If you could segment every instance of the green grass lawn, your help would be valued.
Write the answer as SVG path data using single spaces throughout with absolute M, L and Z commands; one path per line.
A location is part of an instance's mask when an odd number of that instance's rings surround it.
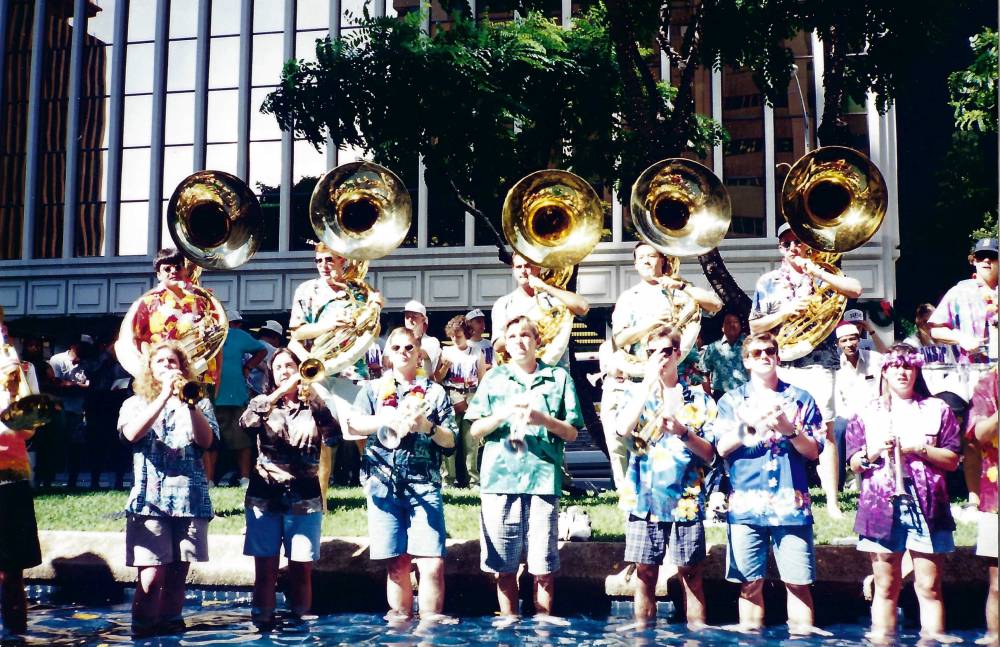
M 122 513 L 128 493 L 120 491 L 93 492 L 44 494 L 37 496 L 35 505 L 38 527 L 44 530 L 122 531 L 125 527 Z M 331 488 L 328 494 L 329 511 L 323 522 L 323 536 L 367 536 L 365 500 L 360 488 Z M 594 541 L 623 541 L 623 513 L 617 508 L 617 496 L 609 492 L 595 496 L 563 497 L 561 506 L 577 505 L 586 509 L 591 519 Z M 474 539 L 478 537 L 479 496 L 474 490 L 444 489 L 446 521 L 449 537 L 457 539 Z M 856 493 L 841 493 L 840 500 L 846 517 L 841 520 L 831 520 L 825 512 L 825 497 L 818 488 L 811 491 L 815 516 L 816 544 L 836 543 L 840 539 L 857 537 L 852 530 L 857 499 Z M 216 518 L 210 525 L 211 534 L 239 534 L 244 526 L 243 489 L 235 487 L 216 487 L 211 492 Z M 976 524 L 959 522 L 955 538 L 957 545 L 975 545 Z M 725 527 L 707 527 L 707 537 L 710 543 L 725 543 Z

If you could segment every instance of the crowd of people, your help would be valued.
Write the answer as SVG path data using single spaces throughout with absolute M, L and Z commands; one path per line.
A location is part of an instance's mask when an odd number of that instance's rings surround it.
M 261 628 L 274 626 L 279 555 L 289 559 L 287 594 L 291 618 L 307 613 L 311 604 L 311 566 L 318 556 L 326 492 L 335 463 L 357 452 L 367 505 L 370 559 L 385 563 L 389 618 L 413 616 L 412 572 L 416 569 L 421 620 L 444 618 L 446 527 L 442 485 L 479 487 L 481 569 L 493 575 L 502 622 L 519 615 L 518 571 L 523 560 L 533 579 L 534 610 L 542 620 L 552 621 L 559 559 L 557 532 L 566 445 L 585 428 L 566 353 L 549 363 L 538 360 L 546 345 L 538 323 L 553 303 L 580 317 L 590 308 L 582 296 L 540 280 L 540 268 L 518 255 L 513 261 L 515 288 L 492 308 L 492 338 L 485 340 L 485 313 L 477 309 L 446 323 L 447 346 L 429 334 L 426 308 L 414 300 L 405 305 L 402 325 L 337 373 L 299 372 L 326 335 L 355 326 L 357 312 L 367 304 L 383 305 L 381 295 L 348 278 L 349 261 L 320 243 L 314 251 L 318 277 L 299 285 L 293 300 L 287 348 L 280 323 L 267 321 L 256 339 L 240 329 L 239 313 L 229 312 L 229 336 L 212 365 L 197 367 L 183 333 L 205 305 L 187 292 L 190 279 L 180 253 L 165 249 L 155 260 L 160 290 L 144 297 L 132 331 L 142 359 L 133 377 L 115 367 L 113 349 L 106 347 L 105 374 L 90 374 L 79 342 L 39 367 L 61 391 L 67 427 L 88 438 L 91 416 L 85 392 L 99 382 L 120 401 L 101 405 L 100 420 L 132 450 L 133 482 L 125 512 L 126 563 L 138 570 L 132 632 L 140 636 L 181 631 L 184 585 L 190 562 L 206 561 L 217 450 L 230 451 L 246 496 L 245 553 L 256 561 L 251 617 Z M 635 565 L 635 612 L 638 622 L 656 621 L 655 589 L 661 566 L 671 562 L 678 568 L 689 626 L 705 626 L 706 602 L 702 579 L 709 489 L 726 496 L 727 579 L 738 584 L 740 629 L 757 630 L 764 622 L 763 584 L 770 552 L 786 589 L 788 626 L 796 634 L 823 634 L 815 625 L 811 587 L 816 573 L 809 467 L 818 462 L 826 514 L 839 519 L 838 495 L 848 470 L 859 492 L 855 529 L 872 565 L 872 637 L 888 641 L 895 632 L 905 553 L 911 560 L 923 634 L 945 640 L 942 557 L 955 549 L 947 474 L 964 464 L 970 502 L 980 509 L 977 551 L 988 567 L 987 638 L 997 640 L 997 239 L 979 240 L 970 258 L 975 276 L 952 287 L 939 305 L 918 308 L 916 334 L 904 341 L 886 346 L 860 312 L 849 312 L 833 334 L 793 360 L 781 361 L 781 326 L 806 314 L 821 287 L 851 299 L 861 296 L 861 282 L 814 261 L 787 225 L 777 231 L 782 264 L 758 280 L 746 334 L 741 313 L 725 312 L 718 296 L 667 272 L 667 257 L 643 242 L 633 252 L 640 283 L 620 296 L 601 355 L 602 396 L 600 413 L 623 517 L 625 561 Z M 9 632 L 24 629 L 23 569 L 39 563 L 27 447 L 32 432 L 3 429 L 0 438 L 0 551 L 4 625 Z M 691 328 L 676 314 L 679 302 L 722 316 L 722 338 L 689 354 Z M 22 359 L 38 362 L 26 342 Z

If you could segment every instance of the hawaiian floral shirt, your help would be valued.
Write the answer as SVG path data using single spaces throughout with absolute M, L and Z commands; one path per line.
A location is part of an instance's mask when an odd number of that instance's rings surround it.
M 526 429 L 524 451 L 512 451 L 504 442 L 511 430 L 511 422 L 504 422 L 485 438 L 482 458 L 480 492 L 492 493 L 548 495 L 560 496 L 562 491 L 562 470 L 565 442 L 541 426 L 531 425 Z M 471 421 L 487 417 L 502 409 L 507 401 L 530 390 L 533 395 L 533 408 L 570 424 L 580 430 L 585 427 L 577 394 L 572 380 L 565 369 L 538 362 L 534 372 L 524 377 L 508 364 L 499 365 L 490 370 L 483 379 L 465 414 L 465 419 Z
M 701 367 L 701 350 L 696 347 L 692 347 L 684 358 L 678 365 L 678 377 L 681 382 L 690 386 L 696 386 L 705 383 L 705 376 Z
M 305 324 L 317 323 L 342 311 L 355 308 L 355 301 L 360 304 L 365 302 L 365 294 L 352 285 L 350 294 L 347 290 L 334 290 L 325 280 L 318 278 L 308 280 L 299 285 L 294 294 L 290 316 L 289 330 L 293 330 Z M 360 357 L 354 365 L 341 372 L 338 377 L 355 381 L 367 379 L 369 375 L 365 357 Z M 303 343 L 307 350 L 311 347 L 312 339 Z
M 173 291 L 161 286 L 144 294 L 139 300 L 133 321 L 133 337 L 141 353 L 145 344 L 152 344 L 166 340 L 177 340 L 202 323 L 212 310 L 212 302 L 202 295 L 187 291 L 179 298 Z M 208 361 L 207 371 L 198 379 L 211 384 L 217 383 L 219 378 L 219 356 L 217 355 Z M 203 323 L 214 323 L 210 321 Z
M 749 376 L 745 368 L 741 354 L 745 335 L 741 335 L 735 342 L 731 343 L 724 336 L 720 339 L 703 347 L 701 351 L 700 369 L 711 374 L 711 384 L 713 391 L 727 392 L 748 382 Z
M 677 435 L 665 434 L 643 456 L 631 454 L 625 482 L 621 490 L 619 506 L 633 516 L 654 521 L 694 521 L 704 519 L 704 462 L 689 450 L 684 442 Z M 693 408 L 692 412 L 701 424 L 689 427 L 689 433 L 698 435 L 713 443 L 712 426 L 716 413 L 716 403 L 701 390 L 693 390 L 681 383 L 683 405 Z M 636 430 L 642 429 L 647 422 L 655 417 L 662 402 L 660 395 L 655 393 L 645 401 Z M 628 400 L 636 395 L 625 395 Z
M 379 442 L 376 433 L 367 437 L 362 465 L 362 471 L 366 478 L 366 491 L 370 494 L 387 495 L 389 486 L 400 490 L 410 483 L 423 483 L 441 487 L 441 457 L 451 455 L 456 448 L 443 448 L 425 434 L 409 434 L 405 436 L 397 449 L 388 449 Z M 458 432 L 452 405 L 442 386 L 418 376 L 412 384 L 398 384 L 392 371 L 380 378 L 364 382 L 355 399 L 354 408 L 365 415 L 373 415 L 384 407 L 397 408 L 402 400 L 408 397 L 424 400 L 429 410 L 426 416 L 431 423 L 445 428 L 457 438 Z
M 958 453 L 960 452 L 960 431 L 950 407 L 938 398 L 917 398 L 907 403 L 895 403 L 891 413 L 881 399 L 874 401 L 849 422 L 846 437 L 848 458 L 870 445 L 881 445 L 890 433 L 899 435 L 905 444 L 923 442 Z M 882 539 L 890 536 L 893 525 L 893 506 L 889 503 L 895 490 L 895 471 L 890 461 L 883 457 L 874 462 L 873 468 L 863 475 L 854 530 L 861 536 Z M 904 457 L 903 476 L 912 480 L 919 504 L 931 531 L 954 530 L 955 524 L 951 514 L 945 472 L 919 457 L 911 454 Z
M 811 502 L 808 489 L 807 461 L 795 448 L 790 440 L 775 432 L 759 431 L 725 459 L 732 487 L 729 499 L 728 522 L 733 523 L 766 526 L 812 525 Z M 795 416 L 804 432 L 823 446 L 822 416 L 812 397 L 804 390 L 779 381 L 776 391 L 770 393 L 780 398 L 796 411 Z M 714 437 L 719 438 L 739 424 L 738 410 L 744 406 L 758 406 L 765 394 L 758 393 L 751 382 L 725 393 L 718 403 L 718 416 L 714 428 Z
M 290 444 L 292 429 L 304 428 L 325 445 L 334 446 L 341 438 L 341 430 L 327 405 L 317 398 L 309 404 L 298 401 L 288 403 L 283 397 L 271 407 L 265 394 L 252 399 L 240 419 L 240 425 L 257 438 L 258 455 L 255 468 L 251 473 L 245 504 L 266 512 L 282 514 L 305 514 L 323 510 L 318 472 L 320 448 L 318 442 L 310 449 L 301 449 Z
M 985 418 L 998 416 L 998 375 L 995 369 L 984 374 L 975 388 L 971 399 L 966 434 L 969 439 L 974 439 L 974 429 L 977 422 Z M 998 513 L 998 438 L 995 434 L 992 441 L 981 446 L 982 454 L 982 466 L 980 486 L 980 502 L 979 509 L 985 512 Z
M 202 458 L 203 451 L 194 441 L 187 406 L 174 398 L 170 398 L 146 435 L 132 444 L 133 457 L 134 483 L 125 508 L 126 512 L 143 516 L 212 518 L 213 514 Z M 136 394 L 124 402 L 119 413 L 118 426 L 119 433 L 148 406 L 148 402 Z M 219 438 L 219 429 L 212 406 L 208 399 L 202 399 L 196 406 L 207 419 L 215 436 Z
M 947 292 L 938 306 L 927 321 L 933 324 L 943 324 L 953 329 L 984 339 L 996 338 L 997 332 L 996 291 L 980 285 L 978 279 L 968 279 L 959 282 Z M 974 356 L 959 348 L 960 354 L 959 363 L 981 363 L 989 361 L 982 353 Z M 987 301 L 992 297 L 993 308 L 988 307 Z
M 0 422 L 0 485 L 10 484 L 22 481 L 31 481 L 31 470 L 29 458 L 26 447 L 26 438 L 31 436 L 25 432 L 10 430 Z
M 778 269 L 762 275 L 757 282 L 749 319 L 753 320 L 768 315 L 774 314 L 790 302 L 812 294 L 812 279 L 807 275 L 790 272 L 783 266 Z M 836 344 L 835 334 L 831 334 L 804 357 L 782 364 L 791 367 L 803 367 L 819 365 L 827 369 L 836 370 L 840 366 L 838 350 Z

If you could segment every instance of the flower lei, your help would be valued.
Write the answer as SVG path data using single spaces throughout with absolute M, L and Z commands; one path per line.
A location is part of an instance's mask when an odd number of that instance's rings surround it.
M 809 276 L 803 273 L 797 273 L 797 279 L 794 279 L 788 262 L 781 264 L 778 271 L 778 281 L 784 292 L 789 298 L 806 297 L 811 296 L 815 290 L 814 283 Z
M 379 400 L 382 407 L 398 408 L 399 402 L 397 391 L 398 385 L 395 376 L 391 374 L 383 381 L 381 391 L 379 395 Z M 404 396 L 404 399 L 411 396 L 417 400 L 423 400 L 426 394 L 426 388 L 418 384 L 412 384 Z

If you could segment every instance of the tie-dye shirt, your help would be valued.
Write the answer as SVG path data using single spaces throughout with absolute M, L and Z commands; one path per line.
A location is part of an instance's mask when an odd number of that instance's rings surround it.
M 989 343 L 996 343 L 997 333 L 997 312 L 989 310 L 982 288 L 976 279 L 968 279 L 959 282 L 947 292 L 938 306 L 927 321 L 932 324 L 942 324 L 952 329 L 975 336 Z M 960 354 L 959 363 L 980 363 L 987 362 L 988 358 L 982 354 L 971 355 L 966 351 L 959 349 Z M 993 290 L 994 298 L 997 291 Z
M 634 516 L 652 521 L 694 521 L 704 519 L 704 461 L 689 450 L 685 442 L 674 434 L 665 434 L 649 448 L 645 455 L 630 454 L 626 479 L 621 491 L 619 506 Z M 695 407 L 704 423 L 688 431 L 713 443 L 712 424 L 716 415 L 716 403 L 701 390 L 693 390 L 680 382 L 682 404 Z M 636 427 L 636 433 L 654 418 L 663 401 L 659 392 L 648 396 Z M 630 400 L 637 395 L 627 391 L 626 399 Z
M 891 413 L 882 400 L 875 400 L 848 423 L 846 440 L 848 457 L 865 450 L 867 446 L 881 446 L 890 433 L 900 436 L 904 445 L 924 442 L 930 446 L 947 449 L 956 453 L 960 452 L 960 432 L 952 411 L 941 399 L 917 397 L 907 402 L 894 401 Z M 883 456 L 875 461 L 871 470 L 863 474 L 854 529 L 861 536 L 882 539 L 889 537 L 893 526 L 893 506 L 888 504 L 895 490 L 895 471 L 891 462 Z M 909 454 L 903 457 L 903 476 L 912 480 L 920 507 L 926 519 L 930 531 L 954 530 L 955 524 L 951 514 L 945 472 L 917 455 Z
M 998 375 L 995 369 L 984 374 L 975 388 L 971 399 L 966 434 L 971 441 L 975 438 L 975 426 L 981 419 L 998 416 Z M 984 444 L 980 443 L 982 456 L 979 509 L 986 512 L 998 513 L 998 436 L 994 435 L 991 441 Z
M 807 459 L 800 454 L 789 439 L 776 432 L 761 430 L 745 436 L 744 444 L 725 458 L 732 486 L 728 508 L 729 523 L 769 526 L 812 525 L 811 501 L 808 489 Z M 813 399 L 806 391 L 779 381 L 773 396 L 758 391 L 752 383 L 748 383 L 725 394 L 718 403 L 718 416 L 714 429 L 715 437 L 720 438 L 740 424 L 739 411 L 744 406 L 758 407 L 768 397 L 777 396 L 796 412 L 794 417 L 804 433 L 818 442 L 822 451 L 823 442 L 821 414 Z

